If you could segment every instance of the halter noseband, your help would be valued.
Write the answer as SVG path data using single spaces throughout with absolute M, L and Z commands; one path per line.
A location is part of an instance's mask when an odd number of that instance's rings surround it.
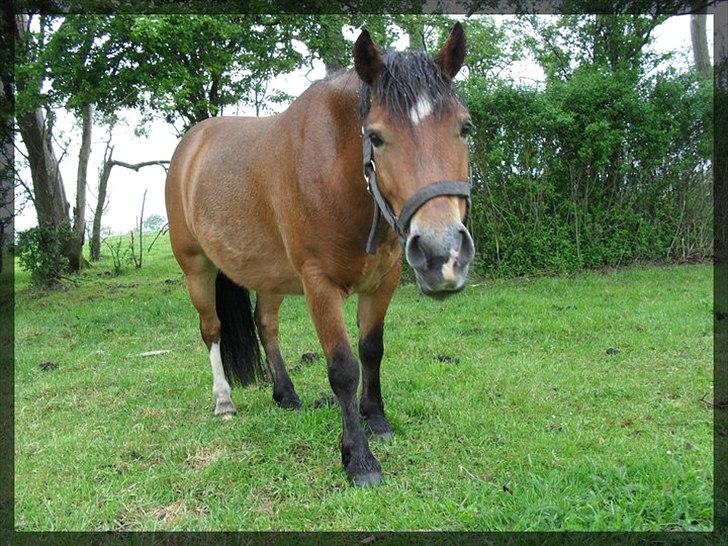
M 378 228 L 382 216 L 398 236 L 403 248 L 406 242 L 410 221 L 417 210 L 430 200 L 439 196 L 461 196 L 466 198 L 466 223 L 469 216 L 471 204 L 470 193 L 471 185 L 469 181 L 437 181 L 421 188 L 412 195 L 403 206 L 399 216 L 395 215 L 391 207 L 378 186 L 376 174 L 376 167 L 373 157 L 373 146 L 369 138 L 365 136 L 362 127 L 364 177 L 368 191 L 374 199 L 374 213 L 366 247 L 367 254 L 376 254 L 379 245 Z

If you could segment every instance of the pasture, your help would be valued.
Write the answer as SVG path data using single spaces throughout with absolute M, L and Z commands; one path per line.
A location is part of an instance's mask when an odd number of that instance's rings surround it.
M 384 482 L 379 488 L 351 488 L 340 465 L 338 443 L 341 426 L 338 406 L 333 405 L 322 354 L 302 298 L 288 297 L 281 310 L 281 349 L 304 408 L 298 412 L 282 410 L 272 402 L 269 384 L 232 390 L 238 414 L 228 422 L 213 418 L 210 365 L 180 271 L 165 240 L 158 241 L 143 268 L 113 277 L 108 257 L 82 273 L 76 286 L 46 294 L 30 288 L 26 272 L 16 271 L 15 467 L 16 523 L 17 530 L 650 530 L 712 530 L 712 397 L 712 268 L 707 265 L 648 267 L 530 279 L 475 281 L 466 291 L 442 302 L 426 299 L 413 284 L 400 287 L 387 316 L 382 380 L 384 400 L 396 437 L 387 443 L 372 440 L 372 450 L 382 463 Z M 354 297 L 345 305 L 350 337 L 356 336 Z M 161 349 L 167 352 L 150 357 L 138 354 Z

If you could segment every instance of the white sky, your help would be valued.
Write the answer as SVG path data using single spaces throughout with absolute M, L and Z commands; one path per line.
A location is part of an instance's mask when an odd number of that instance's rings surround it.
M 107 206 L 102 223 L 115 232 L 126 232 L 133 228 L 138 215 L 144 190 L 148 189 L 145 210 L 145 217 L 155 213 L 165 217 L 164 190 L 165 170 L 158 166 L 142 168 L 138 173 L 121 167 L 114 167 L 109 181 Z M 135 136 L 134 129 L 140 118 L 137 112 L 129 110 L 121 113 L 120 118 L 126 120 L 126 124 L 115 128 L 113 141 L 115 159 L 131 163 L 161 159 L 170 160 L 178 140 L 174 129 L 164 121 L 154 121 L 149 125 L 147 137 Z M 689 23 L 690 16 L 674 16 L 655 29 L 652 49 L 662 52 L 673 51 L 678 53 L 676 64 L 685 65 L 691 62 L 691 47 Z M 72 117 L 64 112 L 59 112 L 56 127 L 72 136 L 71 146 L 61 165 L 68 200 L 72 208 L 75 201 L 75 182 L 79 142 L 79 136 Z M 313 80 L 321 78 L 326 74 L 322 63 L 317 61 L 310 72 L 308 67 L 274 79 L 271 88 L 282 90 L 295 97 L 305 90 Z M 87 194 L 87 223 L 91 221 L 96 201 L 95 189 L 99 169 L 102 161 L 107 134 L 103 127 L 94 127 L 91 159 L 89 165 L 89 190 Z M 511 66 L 508 74 L 516 80 L 522 78 L 530 83 L 543 80 L 543 72 L 534 62 L 522 61 Z M 37 225 L 34 208 L 29 203 L 15 219 L 15 232 Z M 237 112 L 229 107 L 225 114 L 254 115 L 253 109 L 241 107 Z M 712 52 L 713 17 L 709 15 L 707 21 L 707 30 L 709 45 Z M 517 17 L 512 15 L 496 16 L 497 24 Z M 395 44 L 396 49 L 401 49 L 407 45 L 406 38 Z M 30 182 L 30 173 L 24 168 L 20 175 Z M 273 106 L 278 111 L 285 109 L 287 104 Z M 347 37 L 353 37 L 356 31 L 351 30 Z

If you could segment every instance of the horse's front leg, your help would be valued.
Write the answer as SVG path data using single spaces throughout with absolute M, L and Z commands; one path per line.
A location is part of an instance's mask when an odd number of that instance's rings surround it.
M 344 300 L 344 292 L 331 282 L 327 276 L 313 272 L 303 276 L 304 293 L 322 348 L 326 356 L 329 382 L 341 406 L 343 429 L 341 447 L 342 463 L 350 479 L 357 485 L 379 484 L 381 480 L 381 466 L 370 450 L 367 439 L 359 419 L 359 408 L 357 393 L 360 376 L 359 364 L 351 349 L 347 336 L 342 308 Z
M 394 292 L 399 281 L 401 268 L 399 261 L 382 282 L 375 292 L 366 294 L 360 294 L 358 304 L 358 311 L 357 320 L 359 328 L 359 337 L 358 348 L 363 372 L 360 410 L 370 430 L 381 439 L 389 439 L 393 433 L 393 428 L 385 416 L 380 383 L 380 367 L 384 351 L 383 340 L 383 329 L 385 315 Z

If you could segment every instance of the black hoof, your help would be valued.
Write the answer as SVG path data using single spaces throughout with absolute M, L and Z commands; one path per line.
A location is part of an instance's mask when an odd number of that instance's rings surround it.
M 302 406 L 301 402 L 297 395 L 294 393 L 292 394 L 288 394 L 284 396 L 279 399 L 273 398 L 279 407 L 286 409 L 295 410 L 300 410 Z
M 384 441 L 390 440 L 393 437 L 394 431 L 392 426 L 384 416 L 379 415 L 366 418 L 365 422 L 368 435 Z
M 382 477 L 381 472 L 370 472 L 368 473 L 351 476 L 351 479 L 354 485 L 358 487 L 372 486 L 376 486 L 380 485 L 382 481 Z
M 382 479 L 380 463 L 367 447 L 365 452 L 353 457 L 349 456 L 345 450 L 342 450 L 342 462 L 347 474 L 350 479 L 356 486 L 379 485 Z

